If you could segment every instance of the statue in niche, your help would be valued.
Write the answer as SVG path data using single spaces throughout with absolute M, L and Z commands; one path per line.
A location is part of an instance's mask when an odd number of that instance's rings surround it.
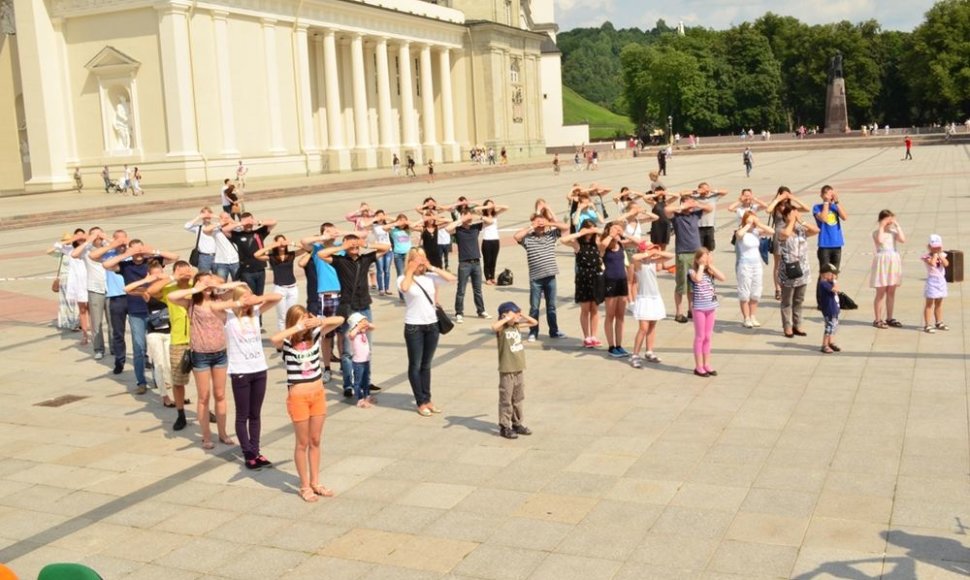
M 524 101 L 521 88 L 514 88 L 512 96 L 512 119 L 514 123 L 522 123 L 524 118 L 523 109 L 523 101 Z
M 12 35 L 16 33 L 13 0 L 0 0 L 0 34 Z
M 130 104 L 126 94 L 122 94 L 115 108 L 112 126 L 117 139 L 117 149 L 124 150 L 131 150 Z

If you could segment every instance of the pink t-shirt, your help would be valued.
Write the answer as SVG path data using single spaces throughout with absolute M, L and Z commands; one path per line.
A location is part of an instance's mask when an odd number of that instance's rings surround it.
M 365 332 L 360 332 L 357 335 L 350 339 L 352 352 L 352 361 L 358 363 L 369 362 L 371 355 L 369 342 Z

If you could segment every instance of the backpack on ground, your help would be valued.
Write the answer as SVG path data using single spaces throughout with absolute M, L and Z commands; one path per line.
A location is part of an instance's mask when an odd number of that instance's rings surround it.
M 496 286 L 510 286 L 513 284 L 514 280 L 512 272 L 506 268 L 497 276 L 496 281 Z

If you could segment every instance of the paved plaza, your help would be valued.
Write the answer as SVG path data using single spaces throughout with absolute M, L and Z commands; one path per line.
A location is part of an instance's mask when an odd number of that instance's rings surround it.
M 665 183 L 675 191 L 703 181 L 732 192 L 719 207 L 716 262 L 726 273 L 713 343 L 714 379 L 693 377 L 692 327 L 669 319 L 658 325 L 656 351 L 664 362 L 640 370 L 581 346 L 570 250 L 559 250 L 559 322 L 568 339 L 527 344 L 525 422 L 535 433 L 511 442 L 497 436 L 497 360 L 495 342 L 486 322 L 471 318 L 442 339 L 433 368 L 433 395 L 443 414 L 427 419 L 416 414 L 407 380 L 401 305 L 394 298 L 375 298 L 374 382 L 383 387 L 378 408 L 362 410 L 345 403 L 336 382 L 328 384 L 329 416 L 324 433 L 322 481 L 338 495 L 307 505 L 296 494 L 292 429 L 284 408 L 285 386 L 278 356 L 266 340 L 271 382 L 263 412 L 263 451 L 276 468 L 245 471 L 238 446 L 202 450 L 192 406 L 186 431 L 172 432 L 173 414 L 153 391 L 136 397 L 132 373 L 111 375 L 110 357 L 95 362 L 75 335 L 52 327 L 58 304 L 49 287 L 57 262 L 42 254 L 63 232 L 95 223 L 58 223 L 0 233 L 0 563 L 31 579 L 45 563 L 78 560 L 109 578 L 517 579 L 776 578 L 954 578 L 970 576 L 970 448 L 968 444 L 967 299 L 961 284 L 951 284 L 944 314 L 951 332 L 921 333 L 924 269 L 919 260 L 931 232 L 942 235 L 947 249 L 970 249 L 970 146 L 917 147 L 913 162 L 902 162 L 900 147 L 761 153 L 748 180 L 738 154 L 674 156 Z M 821 316 L 807 308 L 807 338 L 784 339 L 768 274 L 758 329 L 743 329 L 733 286 L 732 216 L 723 208 L 747 185 L 766 202 L 783 183 L 812 205 L 825 182 L 837 187 L 849 216 L 840 284 L 861 308 L 843 313 L 838 339 L 842 354 L 821 355 Z M 291 239 L 315 233 L 321 221 L 338 221 L 362 200 L 391 214 L 412 209 L 428 194 L 447 204 L 460 195 L 513 206 L 499 221 L 505 237 L 498 264 L 515 272 L 515 286 L 484 289 L 490 313 L 505 299 L 528 305 L 526 253 L 510 242 L 540 196 L 565 214 L 565 196 L 573 180 L 644 189 L 656 161 L 651 157 L 603 162 L 597 172 L 552 174 L 551 167 L 444 180 L 432 185 L 421 181 L 248 203 L 257 217 L 275 218 Z M 902 247 L 904 282 L 897 294 L 896 314 L 904 329 L 873 329 L 868 277 L 876 215 L 883 207 L 894 210 L 910 241 Z M 96 220 L 106 231 L 121 227 L 151 245 L 187 256 L 195 237 L 181 228 L 195 210 L 152 212 L 150 189 L 143 214 Z M 33 214 L 58 209 L 47 195 L 16 200 Z M 673 276 L 659 277 L 669 314 L 673 311 Z M 85 397 L 59 408 L 36 406 L 63 394 Z M 455 289 L 446 287 L 440 302 L 451 312 Z M 632 347 L 635 324 L 628 316 L 624 344 Z M 218 206 L 218 186 L 203 203 Z

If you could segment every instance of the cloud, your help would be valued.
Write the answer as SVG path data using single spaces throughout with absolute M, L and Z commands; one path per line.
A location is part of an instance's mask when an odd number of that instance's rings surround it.
M 663 18 L 671 27 L 681 20 L 690 26 L 724 29 L 748 21 L 753 21 L 768 11 L 796 18 L 810 24 L 830 23 L 845 20 L 855 23 L 875 18 L 886 29 L 911 30 L 923 21 L 923 15 L 933 4 L 935 0 L 817 0 L 813 2 L 786 0 L 756 0 L 745 2 L 734 0 L 682 0 L 676 4 L 665 0 L 608 0 L 601 2 L 594 0 L 555 0 L 558 21 L 562 30 L 584 26 L 598 26 L 608 19 L 617 27 L 634 26 L 651 29 L 659 18 Z

